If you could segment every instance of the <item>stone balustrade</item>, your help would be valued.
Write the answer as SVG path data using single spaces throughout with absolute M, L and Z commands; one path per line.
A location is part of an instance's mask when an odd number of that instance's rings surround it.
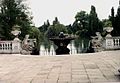
M 0 41 L 0 53 L 12 53 L 12 41 Z
M 21 41 L 17 40 L 12 40 L 14 41 L 0 41 L 0 54 L 20 54 L 21 50 L 22 50 L 21 45 Z M 103 46 L 105 50 L 109 50 L 120 49 L 120 37 L 107 37 L 104 39 Z
M 104 45 L 105 49 L 109 50 L 107 49 L 109 49 L 113 50 L 111 49 L 120 49 L 120 37 L 107 37 L 106 36 Z
M 120 50 L 120 37 L 113 37 L 114 47 L 114 48 L 118 49 L 119 48 Z
M 19 54 L 21 49 L 21 45 L 20 41 L 0 41 L 0 54 L 11 54 L 12 53 L 13 54 L 18 53 Z

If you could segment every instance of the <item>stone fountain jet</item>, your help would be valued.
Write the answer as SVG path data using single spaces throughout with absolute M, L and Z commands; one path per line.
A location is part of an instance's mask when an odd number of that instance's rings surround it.
M 59 36 L 51 38 L 49 38 L 50 40 L 54 42 L 55 46 L 56 44 L 58 48 L 55 50 L 57 56 L 58 55 L 65 54 L 69 54 L 70 51 L 67 47 L 71 40 L 73 40 L 77 37 L 74 37 L 66 35 L 62 32 L 60 32 Z

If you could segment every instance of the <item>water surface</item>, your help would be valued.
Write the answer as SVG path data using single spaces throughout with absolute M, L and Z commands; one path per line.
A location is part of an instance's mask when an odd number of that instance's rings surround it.
M 85 38 L 76 38 L 76 39 L 71 41 L 70 44 L 69 43 L 67 47 L 70 49 L 70 55 L 75 54 L 85 53 L 88 47 L 89 41 L 89 39 Z M 56 44 L 55 46 L 53 42 L 46 38 L 44 38 L 41 42 L 40 49 L 39 53 L 40 51 L 40 55 L 50 55 L 48 56 L 57 55 L 55 53 L 55 49 L 57 49 L 57 48 Z

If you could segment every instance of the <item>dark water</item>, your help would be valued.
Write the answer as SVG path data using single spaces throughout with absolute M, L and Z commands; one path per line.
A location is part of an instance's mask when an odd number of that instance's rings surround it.
M 76 54 L 85 53 L 88 47 L 89 41 L 89 39 L 85 38 L 76 38 L 76 39 L 71 41 L 69 45 L 67 46 L 70 50 L 70 56 L 72 54 Z M 53 42 L 46 38 L 45 38 L 41 41 L 40 50 L 40 55 L 51 55 L 49 56 L 54 55 L 55 55 L 55 48 L 56 50 L 57 46 L 55 46 Z

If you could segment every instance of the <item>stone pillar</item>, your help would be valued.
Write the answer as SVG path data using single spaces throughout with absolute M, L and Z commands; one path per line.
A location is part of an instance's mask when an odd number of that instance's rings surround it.
M 106 37 L 105 40 L 105 49 L 110 50 L 108 49 L 113 49 L 114 47 L 114 42 L 112 37 Z
M 15 54 L 20 54 L 21 50 L 21 41 L 19 40 L 14 40 L 12 43 L 12 53 Z
M 15 37 L 13 41 L 12 42 L 12 53 L 15 54 L 20 54 L 21 50 L 21 41 L 18 37 L 19 33 L 20 35 L 21 33 L 20 29 L 19 31 L 20 27 L 21 26 L 16 25 L 14 26 L 13 27 L 14 30 L 10 32 L 15 36 Z
M 113 49 L 114 47 L 114 41 L 112 37 L 111 32 L 113 29 L 113 27 L 105 27 L 104 29 L 106 30 L 107 34 L 105 38 L 105 49 L 109 50 L 107 49 Z

